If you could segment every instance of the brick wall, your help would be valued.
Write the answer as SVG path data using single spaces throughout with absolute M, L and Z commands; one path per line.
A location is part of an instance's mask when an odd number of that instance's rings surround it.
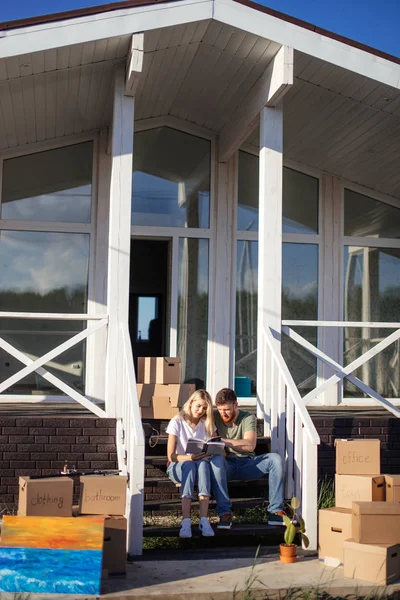
M 23 475 L 46 475 L 59 473 L 67 460 L 69 468 L 75 465 L 77 469 L 117 469 L 117 459 L 115 442 L 116 424 L 114 419 L 104 419 L 89 417 L 82 418 L 20 417 L 0 417 L 0 509 L 2 504 L 12 505 L 18 501 L 18 476 Z M 75 501 L 77 490 L 75 489 Z
M 334 439 L 339 438 L 372 438 L 381 440 L 381 473 L 395 474 L 400 472 L 400 419 L 385 417 L 330 417 L 323 418 L 312 418 L 320 436 L 321 442 L 318 451 L 318 457 L 319 477 L 329 476 L 333 478 L 335 471 L 335 456 Z

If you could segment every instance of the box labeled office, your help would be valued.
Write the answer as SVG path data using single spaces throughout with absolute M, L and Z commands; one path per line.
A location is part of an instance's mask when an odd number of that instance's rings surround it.
M 80 514 L 99 515 L 107 514 L 112 515 L 124 515 L 126 507 L 126 495 L 127 477 L 120 475 L 107 475 L 105 476 L 97 475 L 80 476 Z
M 140 410 L 142 418 L 159 419 L 170 419 L 178 414 L 183 405 L 195 390 L 195 384 L 171 384 L 167 385 L 159 384 L 137 384 L 137 388 Z
M 73 480 L 66 476 L 55 477 L 51 478 L 31 479 L 27 476 L 19 476 L 19 483 L 18 516 L 47 516 L 72 517 L 73 489 Z
M 385 544 L 361 544 L 357 543 L 353 540 L 348 540 L 344 542 L 344 576 L 382 585 L 389 584 L 397 580 L 400 576 L 400 544 L 393 545 Z
M 180 384 L 180 358 L 174 357 L 138 357 L 137 382 L 147 384 L 151 383 L 156 384 Z
M 372 439 L 335 439 L 336 455 L 336 473 L 344 475 L 378 475 L 381 473 L 380 466 L 380 440 Z
M 351 509 L 353 501 L 385 501 L 385 477 L 382 475 L 375 476 L 371 475 L 340 475 L 336 474 L 335 479 L 335 503 L 337 507 L 341 507 Z
M 320 560 L 324 560 L 332 562 L 337 560 L 337 564 L 343 563 L 343 556 L 344 540 L 351 538 L 352 524 L 352 515 L 351 510 L 336 507 L 332 508 L 319 510 L 319 553 L 318 555 Z
M 391 502 L 400 502 L 400 475 L 385 475 L 386 487 L 386 501 Z
M 397 544 L 400 540 L 400 503 L 392 502 L 353 502 L 352 513 L 352 538 L 355 542 L 367 544 Z

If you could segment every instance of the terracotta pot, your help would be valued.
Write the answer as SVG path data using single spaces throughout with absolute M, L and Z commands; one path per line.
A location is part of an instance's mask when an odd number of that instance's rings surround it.
M 280 561 L 284 563 L 293 563 L 297 561 L 297 546 L 294 544 L 286 545 L 288 544 L 280 544 Z

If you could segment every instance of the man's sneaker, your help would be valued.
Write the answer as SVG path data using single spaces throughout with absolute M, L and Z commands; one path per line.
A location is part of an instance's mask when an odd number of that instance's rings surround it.
M 181 524 L 181 528 L 179 532 L 179 537 L 184 538 L 191 538 L 192 536 L 191 524 L 191 520 L 190 518 L 186 518 L 182 520 Z
M 217 525 L 217 529 L 230 529 L 232 525 L 232 512 L 228 512 L 220 516 L 219 521 Z
M 203 536 L 207 537 L 211 537 L 215 535 L 214 531 L 211 526 L 209 520 L 205 517 L 201 517 L 200 520 L 199 524 L 199 528 Z
M 281 525 L 284 526 L 285 524 L 283 520 L 283 516 L 286 516 L 286 513 L 283 511 L 279 511 L 276 513 L 269 513 L 268 518 L 268 524 L 273 525 L 277 525 L 277 526 Z

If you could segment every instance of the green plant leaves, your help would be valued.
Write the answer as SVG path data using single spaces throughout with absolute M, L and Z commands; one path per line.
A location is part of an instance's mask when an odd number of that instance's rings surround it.
M 300 506 L 300 502 L 297 497 L 292 497 L 291 502 L 291 506 L 293 510 L 297 510 Z
M 286 529 L 284 536 L 284 540 L 287 545 L 293 544 L 296 533 L 296 528 L 294 524 L 290 523 L 289 524 L 286 528 Z
M 301 533 L 302 542 L 305 548 L 308 548 L 309 544 L 309 540 L 307 536 L 303 533 Z

